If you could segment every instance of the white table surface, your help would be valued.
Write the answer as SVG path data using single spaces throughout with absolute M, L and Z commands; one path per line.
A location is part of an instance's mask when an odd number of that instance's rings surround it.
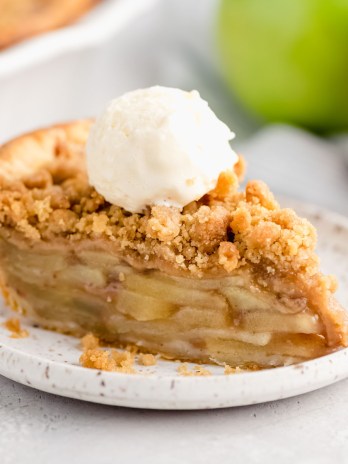
M 1 379 L 0 439 L 1 459 L 2 464 L 24 463 L 77 464 L 141 463 L 146 464 L 221 463 L 260 463 L 309 464 L 346 463 L 348 434 L 347 422 L 348 380 L 328 388 L 303 396 L 278 402 L 249 407 L 212 411 L 184 412 L 168 412 L 124 409 L 97 405 L 61 398 L 30 389 L 5 379 Z
M 49 464 L 167 463 L 287 463 L 316 464 L 348 462 L 348 380 L 313 393 L 287 400 L 255 406 L 224 410 L 192 412 L 168 412 L 124 409 L 90 404 L 43 393 L 0 377 L 0 464 Z M 112 76 L 105 77 L 99 70 L 94 70 L 94 75 L 105 78 L 105 83 L 86 100 L 86 79 L 78 96 L 69 109 L 61 103 L 55 111 L 55 94 L 47 88 L 44 92 L 46 106 L 40 102 L 31 108 L 29 90 L 37 91 L 38 77 L 34 70 L 2 84 L 4 109 L 11 104 L 12 112 L 0 119 L 1 139 L 41 123 L 95 112 L 106 98 L 132 87 L 157 83 L 187 87 L 197 87 L 212 103 L 213 108 L 240 134 L 245 135 L 253 129 L 252 124 L 244 124 L 244 115 L 234 113 L 232 106 L 225 97 L 216 75 L 212 73 L 204 80 L 197 70 L 210 69 L 206 51 L 210 48 L 204 40 L 192 41 L 192 37 L 200 37 L 207 26 L 210 11 L 214 8 L 215 0 L 207 0 L 195 17 L 182 14 L 184 5 L 192 10 L 193 1 L 168 0 L 166 15 L 160 23 L 155 23 L 154 16 L 146 16 L 129 31 L 124 33 L 121 43 L 130 45 L 126 53 L 122 52 L 119 39 L 105 48 L 124 69 L 121 77 L 111 86 Z M 348 173 L 342 158 L 335 147 L 300 131 L 283 127 L 271 127 L 247 143 L 238 145 L 250 162 L 249 177 L 259 177 L 265 179 L 275 191 L 319 204 L 348 215 Z M 58 94 L 63 91 L 62 85 L 68 86 L 71 70 L 77 70 L 76 58 L 69 57 L 65 67 L 73 66 L 63 79 L 59 79 L 64 71 L 62 60 L 40 68 L 39 75 L 56 79 L 55 87 Z M 139 34 L 158 45 L 156 53 L 139 40 Z M 31 119 L 19 112 L 23 102 L 26 111 L 33 115 Z M 25 85 L 26 100 L 17 90 Z M 109 60 L 100 58 L 99 63 L 106 65 Z M 174 30 L 180 30 L 179 38 L 175 38 Z M 143 74 L 139 75 L 137 66 L 142 66 Z M 127 71 L 134 76 L 128 80 Z

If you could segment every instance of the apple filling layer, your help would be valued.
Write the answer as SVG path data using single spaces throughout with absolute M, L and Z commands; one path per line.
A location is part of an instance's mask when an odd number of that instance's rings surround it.
M 44 327 L 80 336 L 90 331 L 104 340 L 118 345 L 135 344 L 142 348 L 168 357 L 195 361 L 223 363 L 233 366 L 246 366 L 252 363 L 261 367 L 276 366 L 298 362 L 329 353 L 321 319 L 309 309 L 303 300 L 286 304 L 278 296 L 259 289 L 247 274 L 238 273 L 220 278 L 193 279 L 186 277 L 170 276 L 155 270 L 137 270 L 103 249 L 83 248 L 72 250 L 62 246 L 34 248 L 19 246 L 0 238 L 0 249 L 3 273 L 1 277 L 5 295 L 12 307 L 21 308 L 30 319 Z

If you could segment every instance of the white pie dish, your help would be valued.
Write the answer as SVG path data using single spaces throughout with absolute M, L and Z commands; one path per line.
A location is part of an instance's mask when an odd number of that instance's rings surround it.
M 312 391 L 348 377 L 348 348 L 329 355 L 293 366 L 253 372 L 225 375 L 222 367 L 214 366 L 207 366 L 213 375 L 205 377 L 182 377 L 177 372 L 178 362 L 159 361 L 157 365 L 148 368 L 136 367 L 141 373 L 133 375 L 105 372 L 80 367 L 78 361 L 81 352 L 78 339 L 28 326 L 30 336 L 22 339 L 10 338 L 10 333 L 1 324 L 0 331 L 0 374 L 26 385 L 63 396 L 104 404 L 133 407 L 157 409 L 207 409 L 246 405 L 285 398 Z M 337 275 L 339 281 L 343 283 L 347 274 L 348 252 L 348 218 L 326 211 L 314 206 L 292 201 L 283 201 L 283 206 L 293 206 L 299 214 L 307 217 L 317 227 L 319 235 L 318 252 L 322 259 L 322 265 L 324 272 L 329 269 Z M 348 304 L 348 289 L 342 285 L 337 297 L 346 308 Z M 1 312 L 0 323 L 13 314 L 4 308 Z
M 5 49 L 0 52 L 0 79 L 6 77 L 24 70 L 24 69 L 69 52 L 79 51 L 102 43 L 116 34 L 120 29 L 128 24 L 130 20 L 154 4 L 156 0 L 104 0 L 93 8 L 79 20 L 65 27 L 29 38 L 18 44 Z

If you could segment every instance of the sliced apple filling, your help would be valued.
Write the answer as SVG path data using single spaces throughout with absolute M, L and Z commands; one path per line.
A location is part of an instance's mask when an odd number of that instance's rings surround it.
M 276 366 L 298 362 L 330 352 L 321 318 L 303 303 L 303 299 L 294 299 L 287 305 L 274 294 L 258 288 L 248 274 L 241 273 L 222 277 L 196 279 L 168 275 L 156 270 L 137 270 L 103 249 L 93 249 L 93 244 L 88 245 L 90 249 L 52 248 L 47 246 L 39 248 L 18 247 L 2 238 L 0 248 L 2 264 L 2 283 L 11 306 L 19 307 L 35 322 L 45 327 L 80 336 L 90 331 L 106 341 L 121 345 L 133 343 L 144 349 L 159 353 L 172 358 L 241 366 L 253 363 L 261 367 Z

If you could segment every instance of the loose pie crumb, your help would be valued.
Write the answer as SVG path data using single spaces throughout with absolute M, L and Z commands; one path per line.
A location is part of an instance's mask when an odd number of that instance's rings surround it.
M 81 343 L 84 351 L 80 357 L 80 362 L 83 367 L 91 368 L 101 370 L 130 374 L 134 374 L 138 371 L 134 370 L 135 354 L 129 351 L 120 351 L 113 349 L 101 348 L 98 338 L 91 334 L 88 334 L 81 339 Z
M 207 369 L 200 365 L 196 365 L 190 370 L 188 365 L 187 363 L 183 363 L 178 366 L 177 371 L 180 376 L 210 376 L 211 372 Z
M 140 353 L 138 357 L 138 363 L 143 366 L 153 366 L 157 364 L 157 360 L 155 356 L 151 354 L 146 354 Z
M 228 365 L 225 365 L 224 372 L 225 375 L 229 375 L 238 373 L 242 372 L 242 369 L 239 367 L 234 368 Z
M 80 357 L 80 362 L 83 367 L 85 367 L 114 372 L 120 372 L 129 374 L 133 374 L 137 372 L 134 368 L 135 361 L 142 366 L 152 366 L 156 365 L 157 361 L 156 357 L 152 354 L 148 353 L 141 353 L 136 357 L 139 348 L 134 345 L 127 345 L 124 350 L 120 351 L 103 347 L 101 347 L 99 339 L 90 333 L 81 338 L 81 345 L 83 349 L 83 353 Z
M 81 339 L 81 344 L 84 351 L 99 348 L 99 339 L 96 337 L 91 333 L 87 334 Z
M 125 348 L 125 350 L 130 352 L 131 353 L 135 355 L 136 354 L 139 352 L 139 347 L 133 344 L 127 344 Z
M 11 333 L 11 338 L 25 338 L 29 336 L 29 334 L 28 330 L 24 329 L 21 328 L 20 320 L 17 318 L 10 318 L 3 324 Z

